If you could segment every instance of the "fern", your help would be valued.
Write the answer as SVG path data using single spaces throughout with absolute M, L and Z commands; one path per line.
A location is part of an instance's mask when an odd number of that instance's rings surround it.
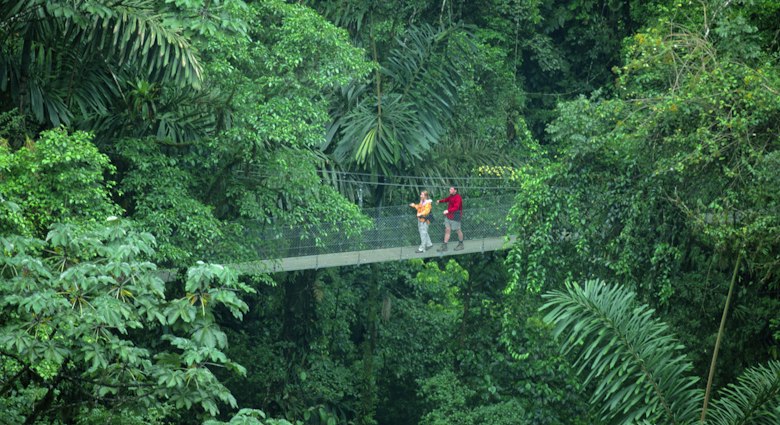
M 693 367 L 681 351 L 684 347 L 671 337 L 668 326 L 652 317 L 653 309 L 635 302 L 635 294 L 624 288 L 609 286 L 600 281 L 587 281 L 583 287 L 568 283 L 566 292 L 556 291 L 544 295 L 548 302 L 540 309 L 548 311 L 544 321 L 555 325 L 554 335 L 567 334 L 564 351 L 575 354 L 579 374 L 584 374 L 586 383 L 592 382 L 596 385 L 590 400 L 604 422 L 616 424 L 633 424 L 645 422 L 660 424 L 687 424 L 696 419 L 697 407 L 702 399 L 701 391 L 694 388 L 697 378 L 687 377 Z

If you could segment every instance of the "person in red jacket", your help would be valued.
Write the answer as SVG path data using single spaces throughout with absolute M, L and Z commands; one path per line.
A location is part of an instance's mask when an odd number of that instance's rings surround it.
M 444 240 L 442 246 L 436 251 L 443 252 L 448 250 L 448 243 L 452 229 L 458 233 L 459 244 L 453 249 L 460 250 L 464 249 L 463 241 L 464 237 L 461 228 L 461 222 L 463 209 L 461 196 L 457 192 L 457 190 L 454 186 L 449 188 L 450 195 L 447 197 L 436 201 L 439 203 L 448 203 L 447 208 L 443 213 L 445 216 L 445 227 Z

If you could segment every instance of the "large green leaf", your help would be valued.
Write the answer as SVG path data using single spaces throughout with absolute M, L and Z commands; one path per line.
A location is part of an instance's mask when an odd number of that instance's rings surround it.
M 0 82 L 0 90 L 7 91 L 23 113 L 30 115 L 35 121 L 52 125 L 69 124 L 78 112 L 82 116 L 105 113 L 109 100 L 119 94 L 121 83 L 128 73 L 157 81 L 171 81 L 181 86 L 200 86 L 202 71 L 198 56 L 175 13 L 153 0 L 130 0 L 119 2 L 96 0 L 81 2 L 66 0 L 3 0 L 0 15 Z
M 457 97 L 456 83 L 458 79 L 458 67 L 449 57 L 453 51 L 463 47 L 460 43 L 450 43 L 451 36 L 456 33 L 455 29 L 440 31 L 428 26 L 410 27 L 401 38 L 396 39 L 394 48 L 383 58 L 374 58 L 380 62 L 373 80 L 360 84 L 351 84 L 345 87 L 337 99 L 343 103 L 334 108 L 334 119 L 327 132 L 326 147 L 331 146 L 335 158 L 338 163 L 348 166 L 352 164 L 362 169 L 391 174 L 391 170 L 403 169 L 417 162 L 440 140 L 453 113 Z
M 575 283 L 568 284 L 565 291 L 554 291 L 544 295 L 547 302 L 541 309 L 548 311 L 545 320 L 555 326 L 554 335 L 566 337 L 563 342 L 566 351 L 575 356 L 579 374 L 584 375 L 586 382 L 595 384 L 590 402 L 604 421 L 614 424 L 634 424 L 640 421 L 662 424 L 684 424 L 694 420 L 702 397 L 702 392 L 694 387 L 698 379 L 689 376 L 692 365 L 681 352 L 684 347 L 671 336 L 668 326 L 654 318 L 652 309 L 636 303 L 634 293 L 622 287 L 607 285 L 599 280 L 590 280 L 582 286 Z
M 708 424 L 724 425 L 729 424 L 773 425 L 780 423 L 780 362 L 774 361 L 765 365 L 757 366 L 749 369 L 740 376 L 736 384 L 732 383 L 719 392 L 719 398 L 714 401 L 708 413 Z

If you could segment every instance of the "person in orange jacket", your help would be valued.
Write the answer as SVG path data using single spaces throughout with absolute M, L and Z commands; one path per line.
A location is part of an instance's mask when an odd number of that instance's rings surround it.
M 421 253 L 425 251 L 433 246 L 432 242 L 428 233 L 428 229 L 430 224 L 430 217 L 432 205 L 432 202 L 429 198 L 428 192 L 424 190 L 420 194 L 420 203 L 418 204 L 410 203 L 409 206 L 415 208 L 417 212 L 418 230 L 420 235 L 421 243 L 416 252 Z

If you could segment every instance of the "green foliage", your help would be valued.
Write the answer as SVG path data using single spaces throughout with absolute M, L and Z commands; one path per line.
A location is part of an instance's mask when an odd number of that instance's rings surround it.
M 476 26 L 462 25 L 459 18 L 470 19 L 469 13 L 459 16 L 471 7 L 469 3 L 445 2 L 440 5 L 425 1 L 376 3 L 357 1 L 339 3 L 312 1 L 325 16 L 348 29 L 357 44 L 366 47 L 377 67 L 371 80 L 353 82 L 335 93 L 332 124 L 329 129 L 327 151 L 333 155 L 334 168 L 373 172 L 372 176 L 347 180 L 334 177 L 333 181 L 348 195 L 366 186 L 374 189 L 364 197 L 369 204 L 380 205 L 405 199 L 406 185 L 419 189 L 429 189 L 418 179 L 405 179 L 396 175 L 425 176 L 434 184 L 448 185 L 440 176 L 467 176 L 481 165 L 515 165 L 518 159 L 514 153 L 523 150 L 512 145 L 524 122 L 517 109 L 523 95 L 506 60 L 506 51 L 493 45 L 485 31 Z M 395 175 L 392 183 L 405 185 L 399 189 L 381 185 L 388 174 Z
M 245 37 L 219 36 L 210 38 L 204 46 L 206 85 L 224 100 L 224 126 L 209 139 L 177 151 L 164 150 L 185 168 L 193 170 L 185 184 L 201 203 L 214 206 L 213 214 L 221 220 L 234 222 L 238 227 L 220 229 L 224 236 L 209 254 L 231 258 L 256 259 L 256 251 L 273 249 L 261 236 L 247 239 L 247 233 L 261 235 L 267 225 L 300 229 L 303 238 L 313 234 L 313 229 L 321 230 L 323 238 L 344 228 L 349 233 L 369 224 L 357 208 L 329 186 L 323 185 L 317 170 L 325 160 L 317 150 L 323 140 L 323 129 L 328 119 L 327 90 L 369 70 L 360 50 L 350 45 L 345 32 L 339 30 L 306 7 L 273 0 L 253 3 L 241 14 L 241 20 L 254 22 Z M 332 222 L 342 223 L 337 228 Z
M 106 156 L 100 153 L 91 142 L 91 136 L 83 132 L 68 133 L 64 130 L 53 130 L 42 133 L 38 141 L 29 143 L 24 147 L 14 152 L 0 145 L 0 202 L 6 206 L 0 210 L 0 234 L 14 233 L 38 237 L 44 235 L 49 227 L 55 222 L 74 222 L 101 221 L 114 214 L 119 214 L 121 210 L 111 202 L 109 190 L 113 185 L 103 177 L 115 170 Z
M 760 365 L 747 370 L 743 375 L 739 377 L 737 383 L 730 384 L 721 391 L 719 399 L 714 402 L 708 413 L 709 423 L 718 424 L 734 424 L 747 423 L 759 425 L 769 425 L 777 422 L 780 417 L 778 410 L 780 403 L 780 362 L 774 361 L 764 365 Z
M 135 222 L 145 230 L 155 235 L 158 245 L 157 253 L 158 261 L 182 267 L 198 258 L 205 258 L 221 235 L 223 226 L 214 216 L 213 208 L 204 203 L 202 183 L 193 174 L 193 167 L 190 161 L 195 161 L 198 151 L 186 156 L 173 157 L 166 155 L 159 145 L 150 140 L 131 140 L 120 142 L 114 147 L 122 163 L 128 164 L 124 171 L 124 176 L 118 186 L 122 193 L 126 208 Z
M 465 410 L 466 400 L 474 393 L 459 383 L 456 375 L 451 371 L 445 371 L 422 382 L 420 392 L 420 396 L 424 398 L 437 407 L 437 409 L 424 415 L 420 423 L 423 424 L 442 424 L 446 423 L 457 424 L 461 424 L 468 423 L 463 412 Z M 460 417 L 452 417 L 457 414 Z
M 0 421 L 81 423 L 342 424 L 590 424 L 583 392 L 595 393 L 594 415 L 617 419 L 664 416 L 663 402 L 685 413 L 698 396 L 688 371 L 702 369 L 733 258 L 740 253 L 746 262 L 737 279 L 736 305 L 727 327 L 718 383 L 778 353 L 778 142 L 777 1 L 765 0 L 723 2 L 611 1 L 348 1 L 134 0 L 124 2 L 7 0 L 0 11 L 0 225 L 4 250 L 0 262 Z M 309 236 L 322 245 L 334 234 L 358 232 L 370 223 L 348 199 L 354 184 L 377 185 L 368 199 L 379 203 L 408 198 L 409 186 L 383 191 L 391 174 L 485 176 L 502 177 L 520 190 L 509 219 L 517 241 L 505 262 L 496 254 L 462 256 L 458 262 L 410 262 L 253 278 L 260 291 L 243 302 L 237 294 L 251 290 L 224 267 L 199 263 L 179 281 L 161 282 L 154 261 L 183 268 L 200 258 L 228 262 L 255 259 Z M 706 423 L 777 422 L 777 362 L 751 369 L 720 392 Z M 577 334 L 567 353 L 577 353 L 587 386 L 575 379 L 566 358 L 558 353 L 538 312 L 538 291 L 597 276 L 637 289 L 637 295 L 596 287 L 558 310 L 558 332 Z M 660 309 L 692 348 L 690 365 L 646 306 L 627 307 L 636 297 Z M 44 132 L 36 143 L 25 136 L 65 121 L 92 133 Z M 299 236 L 277 244 L 268 235 L 277 227 L 296 229 Z M 341 169 L 373 172 L 359 183 L 344 181 Z M 344 31 L 301 3 L 313 4 Z M 123 212 L 134 221 L 102 221 Z M 608 313 L 587 319 L 598 308 Z
M 249 29 L 248 38 L 218 37 L 209 40 L 204 49 L 207 60 L 206 73 L 209 87 L 230 95 L 230 106 L 235 117 L 233 129 L 220 137 L 227 145 L 222 148 L 234 154 L 252 152 L 245 162 L 262 158 L 263 150 L 280 146 L 303 148 L 318 147 L 323 141 L 322 129 L 328 119 L 325 89 L 342 84 L 367 72 L 369 66 L 362 58 L 362 52 L 349 44 L 345 33 L 331 25 L 308 8 L 276 0 L 252 3 L 243 19 L 256 23 Z
M 444 341 L 438 343 L 448 349 L 440 354 L 445 361 L 428 365 L 425 372 L 416 374 L 422 414 L 421 423 L 445 423 L 450 419 L 459 423 L 522 423 L 540 425 L 563 423 L 586 423 L 580 390 L 564 360 L 550 340 L 547 326 L 537 317 L 532 296 L 504 296 L 502 292 L 507 282 L 507 272 L 495 264 L 501 258 L 485 258 L 460 264 L 449 262 L 443 271 L 428 263 L 416 279 L 421 286 L 419 298 L 433 308 L 454 317 L 454 321 L 445 317 L 432 329 L 418 330 L 429 341 L 431 334 L 445 332 Z M 452 294 L 449 303 L 439 302 L 446 294 Z M 391 357 L 403 359 L 409 355 L 401 353 Z M 423 322 L 415 316 L 406 321 Z M 401 306 L 408 311 L 409 302 Z M 427 313 L 431 321 L 437 316 Z M 451 342 L 445 342 L 449 332 Z M 449 289 L 441 294 L 444 287 Z
M 418 297 L 425 297 L 421 299 L 429 303 L 441 305 L 444 308 L 448 308 L 457 307 L 458 303 L 457 297 L 459 289 L 464 287 L 469 278 L 469 272 L 454 260 L 449 259 L 442 270 L 437 263 L 430 263 L 424 264 L 422 270 L 418 273 L 413 282 L 419 289 Z
M 4 43 L 0 46 L 0 100 L 3 107 L 18 106 L 21 113 L 43 126 L 68 124 L 81 116 L 106 113 L 112 99 L 120 94 L 121 80 L 128 71 L 154 80 L 167 80 L 182 84 L 197 86 L 202 78 L 202 66 L 188 38 L 181 33 L 177 16 L 154 0 L 106 1 L 75 2 L 69 1 L 15 0 L 4 2 L 0 19 Z
M 8 147 L 10 140 L 22 131 L 24 124 L 24 117 L 15 109 L 8 111 L 0 112 L 0 146 Z
M 579 373 L 585 375 L 586 383 L 597 381 L 591 397 L 591 404 L 605 422 L 629 424 L 645 421 L 652 423 L 685 423 L 693 421 L 703 394 L 694 387 L 698 380 L 687 377 L 693 367 L 681 352 L 683 346 L 669 335 L 669 327 L 653 318 L 653 310 L 645 306 L 636 306 L 634 293 L 619 287 L 610 287 L 599 281 L 587 281 L 582 287 L 575 283 L 567 285 L 566 292 L 554 291 L 543 296 L 548 302 L 541 308 L 548 311 L 544 320 L 555 325 L 554 336 L 566 335 L 562 342 L 567 352 L 572 352 Z
M 419 423 L 421 425 L 475 425 L 488 423 L 505 425 L 516 424 L 528 424 L 532 423 L 521 402 L 515 398 L 503 402 L 479 406 L 470 410 L 466 403 L 467 399 L 473 396 L 457 378 L 452 371 L 445 371 L 423 382 L 419 395 L 437 407 L 435 409 L 425 414 Z
M 645 305 L 637 305 L 634 293 L 623 288 L 607 285 L 600 281 L 587 281 L 583 287 L 576 284 L 567 285 L 566 292 L 554 291 L 544 295 L 548 302 L 541 308 L 548 311 L 545 320 L 554 324 L 556 336 L 566 336 L 562 341 L 564 350 L 575 356 L 580 374 L 584 374 L 587 382 L 595 381 L 591 398 L 592 407 L 599 412 L 603 420 L 613 423 L 674 423 L 687 424 L 700 423 L 697 408 L 702 399 L 701 391 L 692 387 L 699 379 L 688 377 L 691 367 L 684 355 L 679 354 L 684 347 L 671 337 L 668 326 L 652 317 L 653 311 Z M 714 402 L 706 423 L 717 424 L 756 423 L 775 423 L 780 417 L 777 407 L 780 401 L 780 366 L 777 362 L 771 362 L 765 366 L 758 366 L 747 370 L 737 382 L 723 389 L 718 400 Z
M 118 140 L 129 139 L 150 139 L 162 144 L 173 146 L 186 146 L 197 143 L 229 125 L 231 117 L 225 96 L 216 91 L 187 89 L 170 84 L 155 82 L 138 77 L 125 83 L 125 93 L 121 98 L 115 99 L 111 106 L 112 112 L 108 114 L 85 117 L 80 124 L 94 129 L 97 143 L 102 146 L 110 146 Z
M 166 0 L 165 5 L 175 12 L 178 19 L 177 26 L 182 29 L 187 36 L 198 35 L 202 37 L 213 37 L 225 33 L 236 35 L 242 35 L 246 30 L 248 23 L 239 18 L 246 12 L 247 4 L 240 0 Z
M 479 168 L 490 166 L 519 166 L 533 156 L 538 143 L 528 129 L 526 120 L 519 110 L 524 98 L 521 88 L 508 68 L 506 52 L 490 43 L 480 31 L 469 28 L 475 32 L 469 40 L 473 43 L 471 48 L 461 53 L 457 98 L 454 107 L 452 120 L 441 139 L 431 150 L 425 161 L 426 166 L 414 171 L 433 178 L 438 175 L 451 176 L 480 176 Z M 468 186 L 477 186 L 480 181 L 469 181 Z M 495 186 L 496 181 L 490 181 L 490 185 Z
M 572 223 L 577 224 L 578 220 L 570 220 L 570 216 L 577 219 L 578 208 L 574 207 L 572 198 L 559 193 L 545 183 L 546 177 L 556 169 L 549 166 L 547 169 L 521 169 L 520 188 L 521 195 L 516 197 L 516 203 L 510 211 L 511 221 L 509 233 L 521 235 L 506 260 L 511 272 L 511 283 L 508 290 L 512 290 L 519 284 L 525 284 L 525 289 L 537 293 L 551 278 L 548 274 L 557 274 L 553 278 L 566 278 L 557 273 L 571 273 L 569 267 L 560 268 L 567 257 L 561 257 L 561 250 L 567 248 L 557 243 L 560 237 L 572 233 L 568 225 Z M 566 231 L 553 232 L 554 228 L 561 223 Z M 571 239 L 564 239 L 563 243 L 568 245 Z
M 389 51 L 380 53 L 375 39 L 371 39 L 371 55 L 376 64 L 372 79 L 343 86 L 336 94 L 336 105 L 332 114 L 333 120 L 328 129 L 328 138 L 325 147 L 338 165 L 387 174 L 394 170 L 411 169 L 441 138 L 451 117 L 457 97 L 457 84 L 460 66 L 457 58 L 469 49 L 469 41 L 461 29 L 438 30 L 428 25 L 408 28 L 403 36 L 396 39 Z
M 165 425 L 171 423 L 173 410 L 169 404 L 165 403 L 157 406 L 152 406 L 142 411 L 138 411 L 115 408 L 109 410 L 100 406 L 82 408 L 76 420 L 76 424 L 81 425 L 97 425 L 109 423 L 119 425 Z
M 544 127 L 555 117 L 554 110 L 558 103 L 601 88 L 609 89 L 612 79 L 609 69 L 620 62 L 621 41 L 642 26 L 655 20 L 668 1 L 598 1 L 588 0 L 568 1 L 542 0 L 538 1 L 492 0 L 479 2 L 465 2 L 456 9 L 456 17 L 479 27 L 477 34 L 486 42 L 503 52 L 506 69 L 524 93 L 515 97 L 509 112 L 521 112 L 535 136 L 544 142 Z
M 567 285 L 566 292 L 554 291 L 544 295 L 548 302 L 541 308 L 549 311 L 544 320 L 554 323 L 557 336 L 566 335 L 562 341 L 564 350 L 576 356 L 581 375 L 586 373 L 586 381 L 597 380 L 591 400 L 604 420 L 613 423 L 672 423 L 691 424 L 699 422 L 697 407 L 702 398 L 701 391 L 691 387 L 698 379 L 685 376 L 690 370 L 690 365 L 680 351 L 683 347 L 670 336 L 668 326 L 652 317 L 653 310 L 645 305 L 637 305 L 634 292 L 615 286 L 609 286 L 599 281 L 587 281 L 583 287 L 576 284 Z M 777 407 L 780 400 L 778 362 L 771 362 L 767 365 L 748 369 L 735 384 L 731 384 L 720 393 L 720 398 L 714 403 L 706 423 L 719 424 L 752 423 L 775 423 L 780 417 Z
M 743 290 L 729 329 L 739 329 L 733 339 L 725 341 L 725 361 L 736 367 L 718 369 L 726 382 L 743 368 L 768 358 L 776 349 L 764 343 L 772 332 L 765 324 L 776 317 L 777 298 L 763 290 L 777 287 L 777 202 L 776 167 L 771 170 L 779 145 L 770 130 L 778 118 L 778 76 L 769 53 L 759 60 L 737 54 L 718 37 L 709 37 L 705 31 L 715 29 L 728 9 L 707 9 L 709 28 L 703 26 L 701 5 L 678 4 L 663 25 L 652 26 L 624 41 L 625 64 L 615 68 L 617 96 L 605 97 L 603 93 L 559 104 L 557 118 L 548 127 L 550 158 L 536 166 L 522 186 L 511 216 L 512 232 L 522 236 L 509 256 L 515 286 L 533 290 L 597 276 L 634 288 L 641 299 L 661 309 L 691 346 L 709 346 L 735 258 L 740 251 L 750 264 L 739 276 Z M 698 371 L 704 369 L 706 355 L 697 349 L 691 356 Z M 754 353 L 749 360 L 744 352 Z
M 232 417 L 230 421 L 224 422 L 213 420 L 208 420 L 204 422 L 204 425 L 291 425 L 293 424 L 283 419 L 279 419 L 267 418 L 266 414 L 261 410 L 253 409 L 241 409 L 236 415 Z
M 673 423 L 688 424 L 699 423 L 697 405 L 702 399 L 701 391 L 692 387 L 698 379 L 687 377 L 691 367 L 684 355 L 678 354 L 683 347 L 671 337 L 667 326 L 651 316 L 654 311 L 645 305 L 637 305 L 634 293 L 623 288 L 607 285 L 600 281 L 587 281 L 583 287 L 576 284 L 567 285 L 567 291 L 554 291 L 544 295 L 548 302 L 541 308 L 548 311 L 545 320 L 554 323 L 556 336 L 566 335 L 562 342 L 564 350 L 576 355 L 581 374 L 587 373 L 586 381 L 595 381 L 591 402 L 604 420 L 613 423 Z M 780 365 L 775 361 L 766 365 L 750 368 L 734 383 L 723 389 L 718 400 L 714 402 L 706 424 L 774 423 L 780 419 L 777 407 L 780 402 Z
M 560 354 L 559 346 L 551 336 L 551 327 L 543 321 L 538 309 L 542 303 L 542 299 L 537 294 L 524 291 L 514 291 L 504 297 L 500 320 L 501 326 L 499 338 L 501 352 L 505 359 L 500 365 L 507 370 L 509 377 L 502 377 L 500 373 L 494 372 L 500 379 L 496 379 L 491 385 L 505 391 L 511 388 L 511 393 L 524 407 L 530 424 L 553 424 L 565 422 L 573 424 L 587 424 L 595 422 L 595 418 L 588 415 L 587 388 L 575 374 L 569 359 Z
M 545 327 L 538 325 L 534 332 L 517 328 L 517 339 L 531 355 L 522 361 L 516 361 L 497 344 L 505 305 L 501 290 L 506 283 L 499 258 L 486 258 L 477 265 L 452 261 L 441 263 L 406 262 L 378 265 L 375 270 L 366 266 L 277 275 L 278 286 L 262 288 L 258 295 L 247 300 L 253 306 L 244 323 L 229 324 L 230 357 L 248 366 L 247 378 L 228 380 L 241 406 L 262 406 L 269 416 L 325 425 L 331 417 L 339 423 L 377 420 L 390 424 L 418 423 L 425 414 L 443 420 L 452 412 L 475 424 L 496 421 L 511 423 L 522 415 L 528 424 L 550 425 L 569 420 L 578 421 L 584 410 L 561 357 L 554 351 Z M 457 377 L 459 391 L 470 393 L 460 414 L 452 407 L 430 393 L 420 394 L 422 384 L 447 371 Z M 375 415 L 364 415 L 374 402 Z M 537 349 L 536 341 L 547 341 L 545 348 Z M 374 383 L 375 399 L 368 392 Z
M 218 265 L 200 264 L 188 271 L 183 294 L 167 300 L 165 287 L 154 264 L 146 260 L 154 255 L 152 235 L 133 232 L 130 225 L 115 219 L 105 224 L 83 227 L 63 224 L 54 226 L 45 241 L 12 236 L 1 239 L 3 253 L 0 262 L 4 282 L 0 304 L 0 350 L 4 361 L 15 363 L 20 372 L 3 376 L 11 398 L 28 397 L 28 404 L 17 407 L 17 413 L 29 419 L 57 416 L 63 407 L 97 398 L 106 406 L 119 405 L 130 411 L 144 412 L 151 404 L 166 401 L 177 410 L 197 406 L 209 415 L 218 414 L 217 402 L 235 406 L 235 399 L 215 377 L 211 368 L 223 367 L 240 374 L 245 369 L 228 359 L 222 350 L 226 347 L 225 334 L 214 321 L 214 310 L 220 306 L 239 319 L 249 308 L 236 294 L 253 290 L 238 282 L 234 273 Z M 43 390 L 31 396 L 29 390 L 35 388 Z

